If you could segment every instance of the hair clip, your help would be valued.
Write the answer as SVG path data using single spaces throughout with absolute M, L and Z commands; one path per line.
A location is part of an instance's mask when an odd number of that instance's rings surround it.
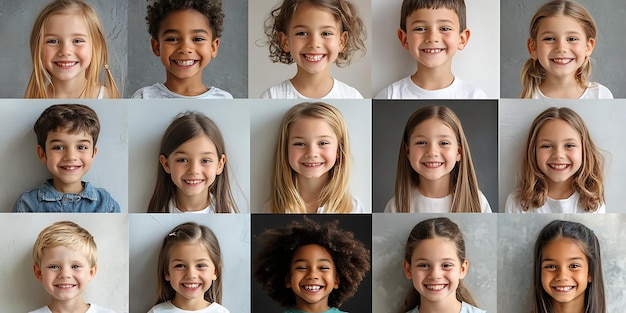
M 172 232 L 168 234 L 168 237 L 176 237 L 176 235 L 177 237 L 176 232 Z
M 104 68 L 106 71 L 109 71 L 109 66 L 110 65 L 106 64 L 105 63 Z

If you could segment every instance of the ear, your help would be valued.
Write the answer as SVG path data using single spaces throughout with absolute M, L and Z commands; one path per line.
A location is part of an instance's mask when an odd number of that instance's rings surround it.
M 462 148 L 459 144 L 458 152 L 456 157 L 456 161 L 458 162 L 461 161 L 462 153 Z
M 96 158 L 95 157 L 98 151 L 98 147 L 96 145 L 93 149 L 93 153 L 92 158 Z
M 221 175 L 223 171 L 225 165 L 226 159 L 226 158 L 224 154 L 223 153 L 218 163 L 218 165 L 216 173 L 217 175 Z
M 212 276 L 212 280 L 215 281 L 217 278 L 217 267 L 214 267 L 214 272 Z
M 468 260 L 464 260 L 461 265 L 461 271 L 459 277 L 461 279 L 462 279 L 466 276 L 469 268 L 469 262 Z
M 164 170 L 167 174 L 171 174 L 171 170 L 169 164 L 166 157 L 164 155 L 160 155 L 159 157 L 159 161 Z
M 408 50 L 409 48 L 407 41 L 407 35 L 405 31 L 400 28 L 397 31 L 397 35 L 400 42 L 402 46 L 405 50 Z
M 37 280 L 42 281 L 42 272 L 40 268 L 35 263 L 33 266 L 34 277 L 35 276 Z
M 411 264 L 405 260 L 403 262 L 403 267 L 405 275 L 407 279 L 412 280 L 411 268 Z
M 42 164 L 46 164 L 47 162 L 46 154 L 45 153 L 45 149 L 39 145 L 38 144 L 36 148 L 37 154 L 39 159 Z
M 466 46 L 469 40 L 470 36 L 470 30 L 467 28 L 461 32 L 460 35 L 460 40 L 458 46 L 458 50 L 463 50 Z
M 166 273 L 165 276 L 164 275 L 166 281 L 170 281 L 170 277 L 169 273 Z
M 587 43 L 586 45 L 586 49 L 585 56 L 589 57 L 592 53 L 593 50 L 595 46 L 595 40 L 594 38 L 590 38 Z
M 339 278 L 336 274 L 335 276 L 335 280 L 334 284 L 333 289 L 338 289 L 339 287 Z
M 289 275 L 285 278 L 285 287 L 289 289 L 290 288 L 292 287 Z
M 215 38 L 211 43 L 211 50 L 212 48 L 211 57 L 213 58 L 217 57 L 218 53 L 218 50 L 220 42 L 220 38 Z
M 343 31 L 340 37 L 340 47 L 339 52 L 343 52 L 344 49 L 348 39 L 348 35 L 347 31 Z
M 533 38 L 528 38 L 527 43 L 527 48 L 530 55 L 533 60 L 535 60 L 538 58 L 537 55 L 537 49 L 535 40 L 531 39 Z
M 91 281 L 95 275 L 97 271 L 97 264 L 95 264 L 91 269 L 90 267 L 89 274 L 89 281 Z
M 160 44 L 157 39 L 151 38 L 151 43 L 152 51 L 155 56 L 160 56 Z
M 288 42 L 288 37 L 285 33 L 281 32 L 279 33 L 280 39 L 280 45 L 284 52 L 290 53 L 290 50 Z

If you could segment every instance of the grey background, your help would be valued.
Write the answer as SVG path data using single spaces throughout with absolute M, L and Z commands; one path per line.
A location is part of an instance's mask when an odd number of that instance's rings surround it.
M 0 97 L 7 98 L 22 98 L 28 82 L 32 68 L 29 44 L 29 39 L 33 25 L 38 14 L 50 1 L 24 0 L 20 1 L 0 0 L 0 37 L 6 41 L 0 47 L 0 71 L 1 75 L 0 92 Z M 109 56 L 109 66 L 122 95 L 126 76 L 127 62 L 126 56 L 127 46 L 127 0 L 86 0 L 94 8 L 101 21 L 104 33 L 106 37 Z M 106 83 L 108 79 L 100 81 Z
M 232 94 L 234 98 L 246 98 L 248 94 L 247 24 L 248 0 L 224 0 L 223 5 L 223 11 L 225 15 L 222 35 L 217 57 L 210 62 L 203 72 L 203 82 L 208 86 L 215 86 Z M 145 19 L 147 12 L 147 2 L 138 0 L 129 1 L 128 10 L 129 23 L 128 28 L 128 82 L 124 92 L 124 97 L 130 97 L 138 89 L 159 82 L 164 83 L 166 75 L 165 69 L 159 58 L 153 54 L 150 42 L 150 37 Z
M 623 88 L 626 69 L 626 64 L 623 60 L 623 55 L 626 50 L 626 43 L 620 30 L 626 28 L 626 19 L 623 18 L 626 12 L 626 2 L 619 0 L 602 1 L 584 0 L 578 0 L 591 14 L 597 24 L 598 34 L 594 50 L 591 56 L 592 66 L 592 73 L 590 81 L 598 82 L 610 89 L 615 98 L 626 98 L 626 89 Z M 500 96 L 504 98 L 519 98 L 522 87 L 520 79 L 520 73 L 523 65 L 529 57 L 526 43 L 529 36 L 530 21 L 540 6 L 547 2 L 546 0 L 528 0 L 524 1 L 510 0 L 502 0 L 500 4 L 501 38 L 500 53 L 501 57 L 500 72 L 501 85 Z
M 626 213 L 626 196 L 623 191 L 623 181 L 626 174 L 626 165 L 622 160 L 626 159 L 626 149 L 615 142 L 624 131 L 624 125 L 626 125 L 626 100 L 622 99 L 610 100 L 562 100 L 555 99 L 539 100 L 517 99 L 502 99 L 500 103 L 499 147 L 500 151 L 500 180 L 499 199 L 500 207 L 504 208 L 506 198 L 515 188 L 516 177 L 531 123 L 542 111 L 550 107 L 569 107 L 581 116 L 588 128 L 592 139 L 605 158 L 604 177 L 606 212 L 613 213 Z
M 468 141 L 477 178 L 480 189 L 487 199 L 493 212 L 498 212 L 497 196 L 498 192 L 498 150 L 497 139 L 498 111 L 497 100 L 414 100 L 410 101 L 388 100 L 373 100 L 372 152 L 373 160 L 373 177 L 372 181 L 373 199 L 373 212 L 383 212 L 386 204 L 394 195 L 398 156 L 399 148 L 406 123 L 411 114 L 421 107 L 431 105 L 444 105 L 449 107 L 460 119 Z
M 250 214 L 242 214 L 195 215 L 191 216 L 184 214 L 130 214 L 129 220 L 130 236 L 130 300 L 130 312 L 137 313 L 147 312 L 155 303 L 157 298 L 157 266 L 159 252 L 165 236 L 176 226 L 186 222 L 195 222 L 209 227 L 215 234 L 218 239 L 222 255 L 223 268 L 222 293 L 222 305 L 232 312 L 250 312 Z
M 573 221 L 582 223 L 594 231 L 599 240 L 601 249 L 604 284 L 607 307 L 606 312 L 621 312 L 626 304 L 626 257 L 626 246 L 622 243 L 626 235 L 626 217 L 622 214 L 601 214 L 597 215 L 567 214 L 500 214 L 498 218 L 498 228 L 505 231 L 500 231 L 498 235 L 498 259 L 497 266 L 498 276 L 497 280 L 498 288 L 498 312 L 517 313 L 525 313 L 530 312 L 531 308 L 530 304 L 533 290 L 532 283 L 534 245 L 538 234 L 543 227 L 551 221 L 557 219 Z
M 11 212 L 15 202 L 21 193 L 40 186 L 48 179 L 52 177 L 46 166 L 39 161 L 36 150 L 37 141 L 33 128 L 34 123 L 44 110 L 51 105 L 55 104 L 64 103 L 53 99 L 0 99 L 0 125 L 4 125 L 0 134 L 0 172 L 4 175 L 0 182 L 0 212 Z M 122 212 L 128 212 L 128 178 L 127 109 L 125 105 L 119 101 L 111 100 L 78 100 L 74 103 L 85 104 L 93 109 L 98 115 L 101 124 L 101 128 L 97 143 L 98 151 L 89 170 L 82 179 L 108 191 L 119 204 Z
M 467 213 L 447 214 L 423 214 L 373 214 L 372 237 L 373 250 L 372 255 L 373 272 L 372 311 L 383 313 L 397 312 L 407 292 L 413 288 L 411 280 L 407 279 L 403 270 L 404 250 L 407 239 L 413 227 L 422 220 L 438 217 L 447 217 L 458 225 L 465 238 L 466 257 L 469 262 L 469 268 L 468 273 L 463 282 L 471 293 L 480 308 L 490 312 L 496 313 L 496 294 L 497 290 L 495 270 L 497 259 L 493 257 L 497 253 L 496 236 L 498 227 L 497 220 L 498 215 L 471 214 Z M 499 312 L 510 312 L 504 309 Z

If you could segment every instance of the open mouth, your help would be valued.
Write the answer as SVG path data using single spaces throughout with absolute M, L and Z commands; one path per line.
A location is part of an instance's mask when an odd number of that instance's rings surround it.
M 422 163 L 425 167 L 430 168 L 437 168 L 442 166 L 444 164 L 441 162 L 424 162 Z
M 573 58 L 555 58 L 550 60 L 553 62 L 559 64 L 568 64 L 574 60 Z
M 183 180 L 185 184 L 194 186 L 202 183 L 205 181 L 202 179 L 194 179 L 192 180 Z
M 561 292 L 566 292 L 570 291 L 574 289 L 574 286 L 555 286 L 551 288 L 554 288 L 556 291 Z
M 181 285 L 185 288 L 192 289 L 196 289 L 200 287 L 202 285 L 199 283 L 182 283 Z
M 200 61 L 197 60 L 173 60 L 173 62 L 177 65 L 186 67 L 191 66 Z
M 75 165 L 70 165 L 66 166 L 60 166 L 61 169 L 68 171 L 75 171 L 81 168 L 81 166 Z
M 570 167 L 570 165 L 568 164 L 549 164 L 549 166 L 551 169 L 558 170 L 564 170 Z
M 78 62 L 76 61 L 56 61 L 58 62 L 54 62 L 54 64 L 61 68 L 69 68 L 74 66 L 78 64 Z
M 305 285 L 300 288 L 302 288 L 308 292 L 315 293 L 323 289 L 324 287 L 325 286 L 315 285 Z
M 301 163 L 306 167 L 315 168 L 319 167 L 324 163 L 318 162 L 316 163 Z
M 443 289 L 448 285 L 446 284 L 428 284 L 424 286 L 429 290 L 438 291 L 439 291 Z
M 54 286 L 57 288 L 60 289 L 70 289 L 76 286 L 77 285 L 71 284 L 59 284 Z
M 323 59 L 326 56 L 323 54 L 303 54 L 304 57 L 307 61 L 312 62 L 317 62 Z
M 439 53 L 445 50 L 446 49 L 440 48 L 431 48 L 427 49 L 422 49 L 420 50 L 426 53 Z

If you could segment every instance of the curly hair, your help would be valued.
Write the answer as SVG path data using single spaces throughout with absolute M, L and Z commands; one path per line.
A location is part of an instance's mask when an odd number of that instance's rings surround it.
M 341 230 L 338 226 L 338 220 L 323 224 L 318 223 L 305 217 L 302 222 L 293 221 L 289 226 L 265 230 L 259 239 L 262 246 L 253 263 L 253 273 L 256 280 L 273 300 L 277 301 L 284 307 L 294 307 L 296 303 L 295 294 L 291 289 L 285 288 L 285 282 L 290 274 L 290 265 L 296 250 L 301 246 L 315 244 L 324 247 L 332 257 L 339 283 L 339 287 L 331 292 L 328 299 L 328 306 L 338 307 L 345 301 L 354 295 L 360 283 L 364 278 L 370 267 L 369 259 L 370 255 L 369 251 L 362 242 L 355 238 L 352 232 Z
M 366 53 L 366 49 L 364 41 L 366 38 L 365 26 L 358 13 L 357 7 L 350 0 L 284 0 L 280 6 L 272 10 L 269 17 L 265 20 L 265 33 L 270 52 L 270 59 L 276 63 L 292 64 L 294 61 L 290 53 L 283 50 L 281 43 L 281 34 L 287 34 L 291 19 L 299 5 L 305 3 L 309 3 L 329 12 L 334 16 L 336 20 L 341 22 L 341 32 L 347 32 L 347 39 L 344 49 L 339 54 L 335 62 L 337 66 L 342 67 L 349 65 L 355 52 L 360 50 L 363 57 Z
M 223 29 L 224 14 L 222 10 L 222 0 L 147 0 L 154 3 L 147 5 L 147 14 L 146 19 L 148 26 L 148 31 L 154 40 L 158 40 L 159 33 L 161 24 L 168 14 L 175 11 L 191 9 L 199 12 L 206 17 L 212 32 L 213 39 L 221 37 Z

